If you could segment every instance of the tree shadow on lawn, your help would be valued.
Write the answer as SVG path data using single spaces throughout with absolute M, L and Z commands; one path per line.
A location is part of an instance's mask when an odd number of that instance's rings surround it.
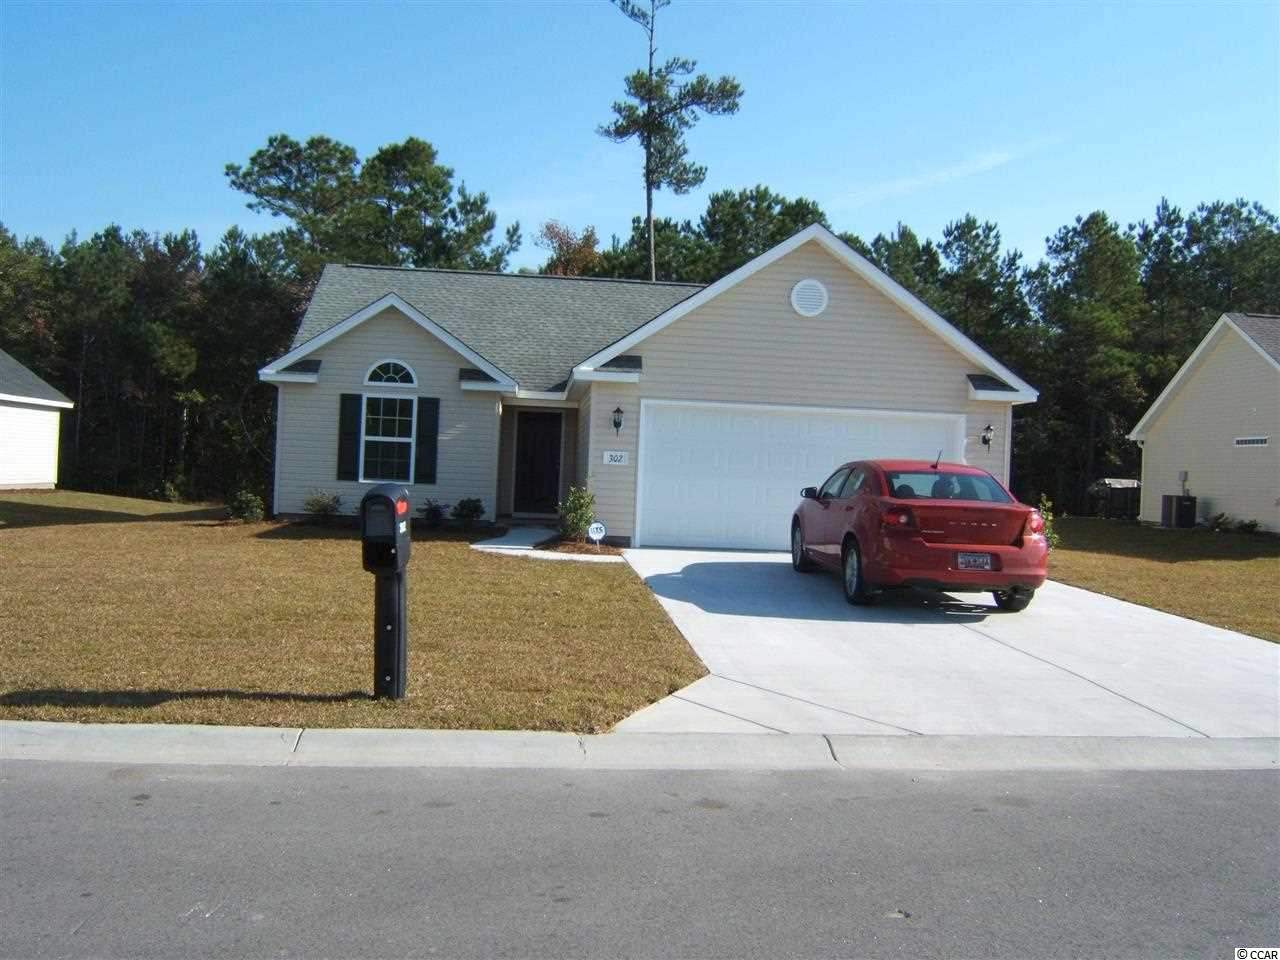
M 1061 550 L 1124 557 L 1166 563 L 1186 561 L 1243 561 L 1271 558 L 1280 560 L 1280 536 L 1266 533 L 1214 532 L 1203 528 L 1187 529 L 1172 529 L 1099 518 L 1072 517 L 1056 520 L 1055 525 L 1062 539 Z
M 0 530 L 49 526 L 112 523 L 196 521 L 211 521 L 225 517 L 225 507 L 193 507 L 192 509 L 144 514 L 43 504 L 26 501 L 6 500 L 0 498 Z
M 246 701 L 306 703 L 340 703 L 372 700 L 372 694 L 362 691 L 328 694 L 310 694 L 281 691 L 249 691 L 226 689 L 156 690 L 80 690 L 48 688 L 9 691 L 0 695 L 0 706 L 17 707 L 55 706 L 62 707 L 81 707 L 151 708 L 172 701 L 209 699 L 213 700 L 224 699 Z

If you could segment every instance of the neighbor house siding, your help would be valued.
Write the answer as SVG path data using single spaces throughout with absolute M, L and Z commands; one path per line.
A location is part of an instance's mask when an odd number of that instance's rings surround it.
M 1179 473 L 1186 470 L 1188 491 L 1198 498 L 1197 508 L 1200 520 L 1222 512 L 1241 520 L 1256 520 L 1270 531 L 1280 529 L 1280 373 L 1235 331 L 1225 327 L 1219 342 L 1203 355 L 1147 431 L 1142 450 L 1142 475 L 1141 520 L 1160 522 L 1162 495 L 1181 493 Z M 1235 437 L 1269 436 L 1266 447 L 1236 447 Z
M 634 522 L 639 401 L 645 398 L 955 413 L 966 415 L 965 461 L 988 470 L 1006 482 L 1007 403 L 969 400 L 966 374 L 983 372 L 822 249 L 811 241 L 627 351 L 642 356 L 643 371 L 639 385 L 593 383 L 589 471 L 598 511 L 615 535 L 631 537 Z M 826 311 L 816 318 L 801 318 L 789 305 L 791 287 L 808 276 L 825 284 L 831 300 Z M 631 463 L 626 467 L 601 465 L 600 449 L 629 450 Z M 615 405 L 624 408 L 625 426 L 616 438 L 609 422 Z M 996 429 L 991 447 L 982 446 L 978 437 L 989 422 Z
M 53 488 L 57 481 L 59 432 L 61 409 L 0 400 L 0 488 Z
M 345 393 L 369 393 L 440 398 L 437 483 L 412 485 L 411 496 L 415 511 L 427 497 L 451 504 L 468 497 L 481 498 L 488 518 L 493 518 L 497 492 L 499 404 L 495 393 L 463 391 L 459 385 L 459 368 L 470 364 L 416 324 L 391 308 L 309 355 L 322 362 L 317 384 L 282 384 L 276 460 L 278 497 L 277 512 L 289 514 L 303 513 L 303 501 L 315 489 L 342 495 L 344 513 L 354 513 L 372 482 L 337 481 L 337 437 L 340 396 Z M 373 362 L 392 358 L 411 365 L 419 380 L 415 387 L 364 386 L 365 376 Z

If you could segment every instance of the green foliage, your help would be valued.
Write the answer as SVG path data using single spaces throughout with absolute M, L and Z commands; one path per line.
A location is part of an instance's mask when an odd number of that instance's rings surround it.
M 595 496 L 585 488 L 571 486 L 564 500 L 558 505 L 560 532 L 564 538 L 581 542 L 585 541 L 588 528 L 595 518 Z
M 448 509 L 448 505 L 427 497 L 419 511 L 422 515 L 426 526 L 430 529 L 438 529 L 443 527 Z
M 1237 522 L 1228 514 L 1220 512 L 1209 517 L 1206 523 L 1206 528 L 1212 532 L 1226 532 L 1235 528 Z
M 1242 520 L 1237 522 L 1234 528 L 1236 532 L 1247 534 L 1252 534 L 1257 532 L 1260 526 L 1259 520 Z
M 597 128 L 600 134 L 618 144 L 636 138 L 644 153 L 643 180 L 645 189 L 649 279 L 656 279 L 655 234 L 653 211 L 653 193 L 665 187 L 681 195 L 703 184 L 707 169 L 690 161 L 684 137 L 702 115 L 726 115 L 736 113 L 743 90 L 731 75 L 713 79 L 705 74 L 694 75 L 696 61 L 675 56 L 655 65 L 656 14 L 671 0 L 650 0 L 648 9 L 633 0 L 614 0 L 620 11 L 644 30 L 648 40 L 648 66 L 624 78 L 626 99 L 612 103 L 613 119 Z
M 228 513 L 230 518 L 244 522 L 258 522 L 264 520 L 265 510 L 262 498 L 248 489 L 240 489 L 233 494 L 227 505 Z
M 312 491 L 303 502 L 303 510 L 316 521 L 322 524 L 329 524 L 341 511 L 342 499 L 340 495 L 316 489 Z
M 460 183 L 455 191 L 453 169 L 439 164 L 434 145 L 415 137 L 384 146 L 362 162 L 353 147 L 320 135 L 301 143 L 284 134 L 276 134 L 243 165 L 227 164 L 224 171 L 232 187 L 250 196 L 249 209 L 288 219 L 290 225 L 274 235 L 297 277 L 314 278 L 326 261 L 495 270 L 503 270 L 520 243 L 519 224 L 509 225 L 501 242 L 492 242 L 497 220 L 484 193 L 471 193 Z
M 1060 545 L 1061 539 L 1054 526 L 1055 515 L 1053 502 L 1047 496 L 1042 494 L 1039 500 L 1037 508 L 1044 520 L 1044 534 L 1048 548 L 1052 550 Z
M 465 529 L 470 529 L 485 513 L 482 501 L 478 498 L 465 498 L 458 501 L 451 510 L 451 518 Z

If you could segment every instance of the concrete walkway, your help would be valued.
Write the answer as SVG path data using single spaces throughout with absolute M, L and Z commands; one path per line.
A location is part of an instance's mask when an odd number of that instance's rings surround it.
M 794 573 L 785 554 L 639 549 L 625 553 L 712 674 L 622 721 L 619 732 L 821 733 L 908 737 L 915 734 L 1038 737 L 1274 737 L 1280 734 L 1280 645 L 1056 583 L 1046 584 L 1026 611 L 1012 615 L 997 611 L 988 595 L 886 595 L 876 606 L 848 606 L 834 575 Z

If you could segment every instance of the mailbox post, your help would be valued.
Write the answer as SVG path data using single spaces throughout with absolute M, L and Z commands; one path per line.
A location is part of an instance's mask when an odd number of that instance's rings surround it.
M 375 485 L 361 500 L 362 567 L 375 575 L 374 630 L 374 696 L 398 699 L 405 697 L 407 674 L 407 618 L 405 569 L 410 556 L 411 540 L 411 516 L 408 489 L 400 484 Z

